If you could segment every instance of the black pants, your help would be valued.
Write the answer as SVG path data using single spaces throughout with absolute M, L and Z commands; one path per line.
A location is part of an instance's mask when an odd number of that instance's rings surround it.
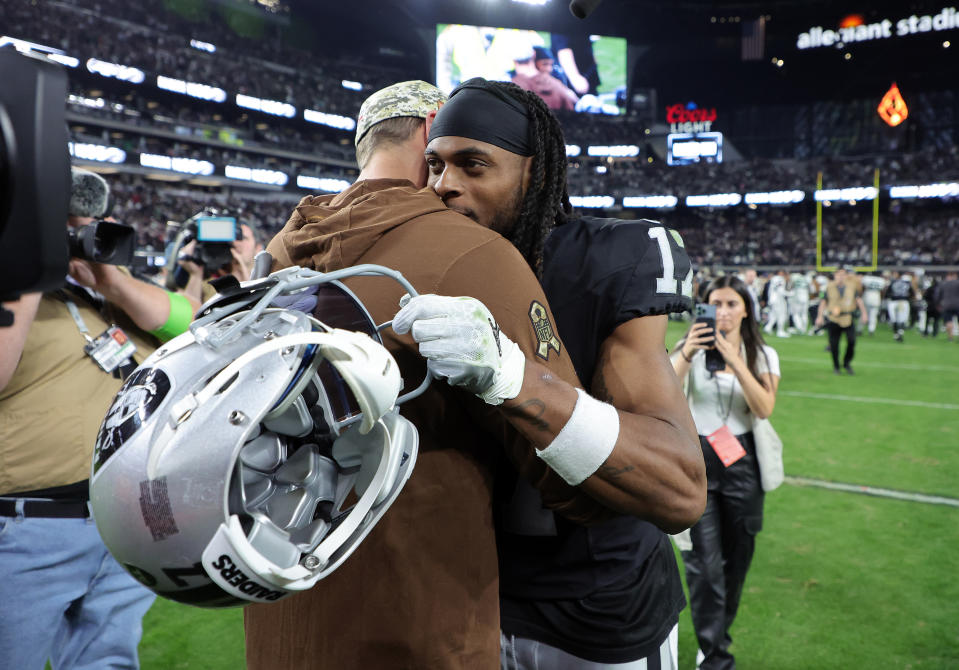
M 829 344 L 834 366 L 837 371 L 840 367 L 839 360 L 839 349 L 840 335 L 845 332 L 847 344 L 845 354 L 843 358 L 843 366 L 848 366 L 852 361 L 854 356 L 856 337 L 856 323 L 844 328 L 833 322 L 827 322 Z
M 707 468 L 708 487 L 706 509 L 700 520 L 691 530 L 693 549 L 682 553 L 690 596 L 691 615 L 699 646 L 705 657 L 700 666 L 703 670 L 730 670 L 735 668 L 735 659 L 728 649 L 732 641 L 729 631 L 737 612 L 747 572 L 754 553 L 756 534 L 761 530 L 764 498 L 752 434 L 737 436 L 748 454 L 725 469 L 704 436 L 700 437 Z

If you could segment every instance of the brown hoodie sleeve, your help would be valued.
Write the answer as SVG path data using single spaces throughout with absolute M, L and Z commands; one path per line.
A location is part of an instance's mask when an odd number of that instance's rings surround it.
M 290 218 L 281 230 L 267 245 L 266 251 L 271 254 L 273 261 L 271 268 L 271 272 L 295 265 L 302 265 L 304 258 L 298 263 L 291 257 L 287 245 L 287 241 L 294 234 L 301 229 L 305 222 L 299 211 L 295 209 Z M 308 196 L 300 201 L 298 207 L 308 203 L 312 198 Z
M 505 238 L 495 238 L 461 256 L 446 272 L 436 290 L 441 295 L 473 297 L 481 301 L 490 309 L 503 333 L 518 344 L 528 359 L 535 360 L 549 368 L 558 377 L 582 389 L 569 357 L 555 329 L 555 321 L 541 286 L 520 253 Z M 612 512 L 575 487 L 569 485 L 536 456 L 534 447 L 513 428 L 499 410 L 471 396 L 468 410 L 504 447 L 509 460 L 522 476 L 539 490 L 546 506 L 577 523 L 587 524 L 610 518 Z

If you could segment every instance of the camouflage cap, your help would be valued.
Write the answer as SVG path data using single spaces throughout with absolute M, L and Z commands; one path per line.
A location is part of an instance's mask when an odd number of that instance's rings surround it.
M 413 80 L 398 83 L 377 91 L 363 102 L 357 120 L 355 143 L 357 144 L 373 125 L 392 118 L 403 117 L 425 118 L 430 111 L 438 110 L 441 105 L 446 102 L 447 96 L 435 86 L 420 80 Z

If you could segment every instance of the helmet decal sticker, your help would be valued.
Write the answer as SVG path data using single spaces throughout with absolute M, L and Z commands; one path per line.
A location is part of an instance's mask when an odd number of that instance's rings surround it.
M 139 484 L 140 494 L 139 503 L 144 522 L 150 531 L 152 537 L 155 542 L 160 541 L 179 532 L 173 515 L 167 488 L 167 478 L 164 476 L 157 479 L 144 481 Z
M 101 426 L 95 446 L 93 466 L 95 474 L 109 458 L 141 427 L 160 405 L 171 388 L 170 380 L 162 370 L 155 368 L 142 368 L 135 371 L 125 383 L 116 396 Z

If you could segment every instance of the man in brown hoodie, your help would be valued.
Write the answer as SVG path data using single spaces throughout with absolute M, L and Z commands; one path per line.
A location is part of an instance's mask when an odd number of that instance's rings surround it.
M 268 249 L 275 259 L 274 269 L 296 264 L 326 271 L 369 262 L 399 270 L 421 294 L 437 294 L 425 302 L 415 298 L 407 312 L 417 340 L 384 331 L 384 342 L 398 362 L 408 387 L 423 378 L 427 368 L 418 348 L 417 323 L 438 316 L 422 312 L 430 304 L 447 304 L 442 296 L 471 296 L 487 307 L 495 347 L 520 350 L 519 382 L 493 406 L 442 381 L 435 381 L 424 395 L 404 405 L 403 412 L 418 428 L 421 443 L 417 466 L 401 497 L 346 564 L 310 591 L 275 604 L 250 606 L 245 613 L 248 667 L 252 670 L 287 668 L 427 668 L 496 668 L 499 657 L 498 571 L 491 507 L 492 470 L 496 460 L 507 456 L 519 472 L 539 489 L 545 505 L 582 524 L 608 517 L 608 509 L 560 477 L 542 456 L 556 443 L 567 424 L 578 424 L 566 433 L 596 461 L 595 442 L 608 451 L 617 439 L 618 421 L 613 407 L 594 401 L 606 418 L 600 439 L 570 418 L 582 402 L 574 370 L 553 327 L 553 318 L 540 285 L 519 251 L 498 233 L 448 209 L 432 190 L 424 189 L 427 173 L 422 157 L 430 125 L 444 96 L 425 82 L 403 82 L 376 93 L 362 105 L 357 128 L 357 157 L 362 172 L 354 185 L 336 196 L 305 197 Z M 346 281 L 379 323 L 393 319 L 403 291 L 379 278 L 361 277 Z M 599 465 L 573 461 L 566 469 L 589 476 Z M 528 161 L 515 165 L 529 179 Z M 594 488 L 616 487 L 599 481 Z

